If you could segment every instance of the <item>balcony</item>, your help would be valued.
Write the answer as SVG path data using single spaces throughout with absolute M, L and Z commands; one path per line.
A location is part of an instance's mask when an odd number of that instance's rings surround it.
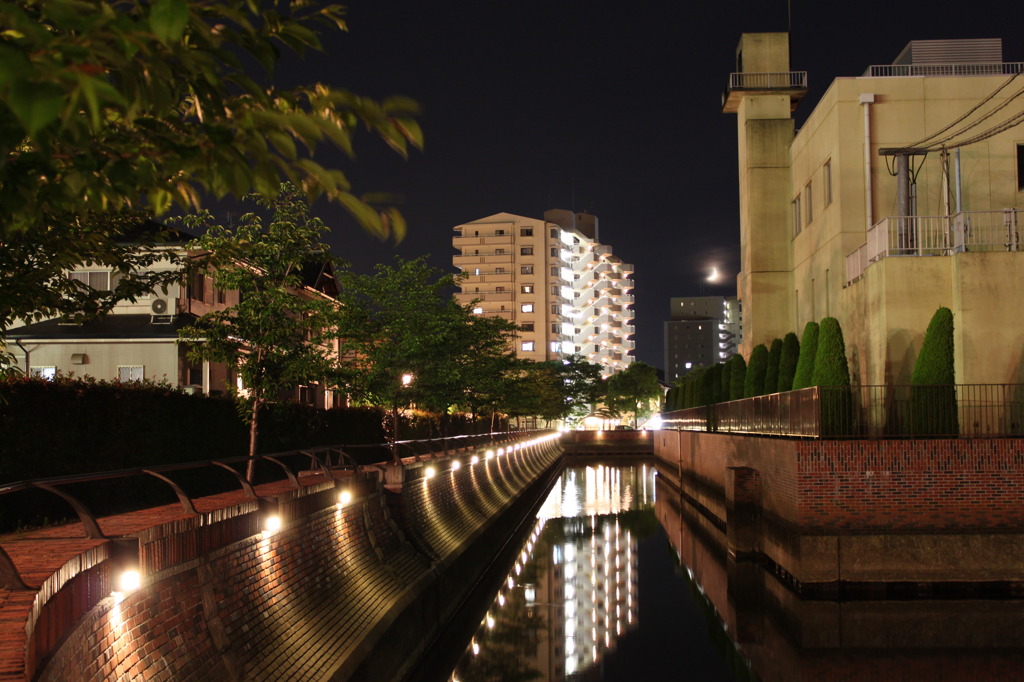
M 807 93 L 807 71 L 790 71 L 788 72 L 771 72 L 757 73 L 735 72 L 730 74 L 728 87 L 722 97 L 722 109 L 724 113 L 734 113 L 738 111 L 740 99 L 745 95 L 789 94 L 791 102 L 791 111 L 795 110 L 797 105 Z
M 471 266 L 473 267 L 497 264 L 505 264 L 512 263 L 513 257 L 511 253 L 504 253 L 486 252 L 488 253 L 455 255 L 453 258 L 453 264 L 457 267 L 462 267 Z
M 1001 211 L 983 211 L 963 212 L 946 216 L 896 216 L 883 219 L 868 230 L 866 243 L 846 256 L 846 281 L 848 286 L 859 279 L 869 265 L 883 258 L 898 256 L 943 256 L 966 252 L 1021 251 L 1020 231 L 1024 217 L 1021 209 L 1005 209 Z

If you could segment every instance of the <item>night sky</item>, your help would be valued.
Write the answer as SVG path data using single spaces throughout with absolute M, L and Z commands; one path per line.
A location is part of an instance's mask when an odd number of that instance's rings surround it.
M 349 0 L 349 33 L 329 37 L 326 54 L 310 53 L 300 62 L 289 59 L 277 74 L 280 83 L 321 81 L 375 98 L 401 93 L 421 103 L 426 147 L 405 161 L 369 134 L 357 138 L 355 164 L 324 155 L 321 161 L 341 163 L 357 191 L 390 191 L 401 195 L 410 233 L 401 245 L 384 244 L 363 233 L 340 208 L 319 202 L 314 209 L 333 229 L 330 241 L 336 253 L 363 271 L 397 253 L 405 257 L 430 254 L 432 264 L 450 270 L 452 226 L 503 211 L 539 218 L 547 208 L 570 208 L 599 216 L 601 240 L 635 268 L 636 356 L 647 363 L 662 366 L 662 323 L 668 317 L 669 297 L 701 294 L 703 280 L 713 265 L 726 274 L 721 285 L 703 285 L 703 294 L 734 295 L 739 253 L 735 115 L 721 114 L 721 95 L 735 63 L 735 49 L 742 31 L 785 31 L 788 5 L 782 1 L 623 2 L 450 0 L 442 2 Z M 792 70 L 808 70 L 811 92 L 797 113 L 798 126 L 835 76 L 858 76 L 871 64 L 890 64 L 910 39 L 1003 37 L 1005 61 L 1024 60 L 1020 30 L 1024 6 L 1011 1 L 978 0 L 958 5 L 913 0 L 904 2 L 792 2 Z

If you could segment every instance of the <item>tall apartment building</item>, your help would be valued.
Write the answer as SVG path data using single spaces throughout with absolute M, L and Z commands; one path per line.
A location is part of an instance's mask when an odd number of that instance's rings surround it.
M 736 353 L 742 338 L 742 323 L 740 302 L 734 297 L 702 296 L 698 297 L 679 297 L 670 299 L 670 320 L 664 323 L 665 366 L 666 380 L 671 382 L 690 370 L 723 362 Z
M 520 327 L 516 347 L 517 357 L 537 361 L 558 359 L 577 353 L 601 367 L 605 377 L 624 368 L 633 361 L 632 291 L 632 267 L 613 255 L 611 247 L 598 242 L 598 220 L 594 215 L 551 209 L 542 220 L 502 212 L 455 227 L 453 264 L 467 276 L 456 297 L 464 305 L 475 301 L 474 313 L 504 317 Z
M 1006 303 L 1020 295 L 1022 260 L 1020 244 L 1021 205 L 1024 200 L 1024 132 L 1013 124 L 1024 114 L 1022 63 L 1003 63 L 1001 40 L 912 41 L 891 65 L 869 66 L 862 76 L 836 78 L 797 133 L 791 114 L 806 93 L 806 72 L 790 71 L 787 33 L 743 34 L 737 52 L 737 71 L 731 75 L 722 110 L 737 114 L 740 169 L 741 271 L 738 282 L 744 317 L 743 353 L 829 315 L 840 319 L 853 378 L 864 385 L 908 383 L 929 319 L 941 305 L 953 310 L 955 331 L 955 370 L 958 383 L 1014 383 L 1024 379 L 1020 355 L 1024 332 L 1024 318 L 1007 313 Z

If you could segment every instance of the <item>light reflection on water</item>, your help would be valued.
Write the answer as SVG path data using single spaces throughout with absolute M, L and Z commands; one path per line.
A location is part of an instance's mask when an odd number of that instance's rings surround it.
M 565 469 L 538 512 L 536 524 L 450 679 L 463 681 L 527 679 L 558 680 L 583 677 L 590 679 L 621 640 L 638 628 L 638 537 L 633 527 L 643 526 L 647 535 L 657 523 L 653 515 L 656 472 L 647 465 L 620 467 L 597 465 Z

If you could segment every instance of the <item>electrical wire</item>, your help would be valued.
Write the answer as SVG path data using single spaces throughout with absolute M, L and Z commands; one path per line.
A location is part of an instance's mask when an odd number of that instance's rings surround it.
M 953 133 L 932 143 L 926 150 L 929 151 L 935 151 L 939 149 L 943 146 L 949 146 L 956 147 L 963 146 L 964 142 L 958 142 L 952 141 L 957 137 L 976 127 L 1012 103 L 1019 97 L 1024 94 L 1024 88 L 1022 88 L 1009 97 L 996 107 L 977 120 Z M 1004 121 L 980 134 L 985 135 L 988 131 L 1002 126 L 1007 121 Z M 1015 118 L 1021 114 L 1018 114 L 1011 118 Z
M 926 137 L 908 146 L 911 147 L 918 147 L 938 136 L 944 133 L 964 120 L 980 108 L 994 97 L 1015 79 L 1021 75 L 1021 71 L 1017 71 L 994 91 L 984 98 L 973 107 L 960 117 L 945 127 Z

